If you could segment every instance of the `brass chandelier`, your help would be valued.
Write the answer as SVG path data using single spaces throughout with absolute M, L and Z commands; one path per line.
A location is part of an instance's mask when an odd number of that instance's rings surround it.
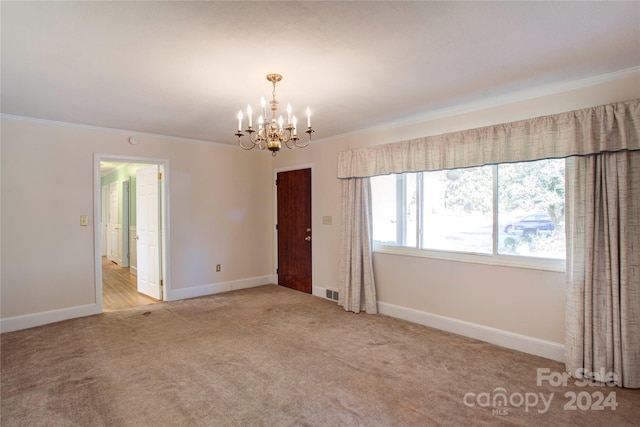
M 306 110 L 307 122 L 307 129 L 303 132 L 308 134 L 308 140 L 302 143 L 297 135 L 297 119 L 292 113 L 292 109 L 290 104 L 287 105 L 287 123 L 285 127 L 282 115 L 276 120 L 276 115 L 278 102 L 276 98 L 276 83 L 282 80 L 282 76 L 278 74 L 269 74 L 265 77 L 273 84 L 272 100 L 270 101 L 271 107 L 271 120 L 267 122 L 266 113 L 266 102 L 263 96 L 261 99 L 261 105 L 262 113 L 258 119 L 258 128 L 257 130 L 252 127 L 252 109 L 250 105 L 247 106 L 248 126 L 244 132 L 248 132 L 249 145 L 245 145 L 242 138 L 244 134 L 242 130 L 243 114 L 241 109 L 237 115 L 238 121 L 238 130 L 235 134 L 238 138 L 238 143 L 240 147 L 246 150 L 250 150 L 257 147 L 262 150 L 267 149 L 271 151 L 274 157 L 283 145 L 290 149 L 296 148 L 303 148 L 309 145 L 311 141 L 311 135 L 314 131 L 311 126 L 310 116 L 311 114 L 308 106 Z

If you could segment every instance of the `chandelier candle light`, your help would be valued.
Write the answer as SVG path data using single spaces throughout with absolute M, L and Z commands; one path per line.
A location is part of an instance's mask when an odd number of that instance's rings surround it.
M 272 100 L 270 101 L 271 107 L 271 120 L 267 123 L 266 112 L 266 102 L 263 96 L 261 100 L 262 115 L 258 117 L 258 128 L 257 130 L 252 127 L 252 109 L 250 105 L 247 106 L 248 128 L 244 131 L 248 133 L 250 145 L 244 145 L 242 138 L 244 134 L 242 130 L 243 114 L 241 109 L 237 115 L 238 121 L 238 130 L 235 134 L 238 138 L 238 143 L 242 149 L 249 150 L 258 147 L 262 150 L 266 148 L 271 151 L 274 157 L 281 148 L 283 144 L 290 149 L 307 147 L 311 141 L 311 135 L 314 131 L 311 126 L 310 113 L 309 106 L 306 110 L 307 122 L 307 128 L 305 132 L 309 135 L 308 140 L 304 143 L 300 143 L 297 134 L 297 118 L 292 115 L 292 109 L 290 104 L 287 105 L 287 123 L 285 127 L 282 115 L 276 121 L 277 106 L 278 102 L 276 98 L 276 83 L 282 80 L 282 76 L 278 74 L 269 74 L 265 77 L 273 84 Z

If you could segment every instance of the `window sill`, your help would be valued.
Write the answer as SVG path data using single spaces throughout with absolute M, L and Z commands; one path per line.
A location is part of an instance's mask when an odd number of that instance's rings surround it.
M 443 251 L 424 250 L 415 248 L 374 244 L 373 251 L 378 253 L 426 258 L 472 263 L 539 270 L 565 273 L 566 261 L 563 259 L 556 259 L 512 256 L 506 255 L 497 255 L 466 253 Z

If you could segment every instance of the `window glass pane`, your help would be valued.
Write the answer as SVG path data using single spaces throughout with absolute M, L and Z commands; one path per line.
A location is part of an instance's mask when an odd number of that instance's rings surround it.
M 565 165 L 564 159 L 550 159 L 532 162 L 498 165 L 498 254 L 565 259 L 564 205 Z
M 489 254 L 493 254 L 493 178 L 491 165 L 482 167 L 443 171 L 423 172 L 423 200 L 422 204 L 423 226 L 421 246 L 425 249 L 442 250 Z
M 384 175 L 384 176 L 371 177 L 372 203 L 373 240 L 378 243 L 390 245 L 394 245 L 398 244 L 397 239 L 398 235 L 397 230 L 397 180 L 396 175 Z

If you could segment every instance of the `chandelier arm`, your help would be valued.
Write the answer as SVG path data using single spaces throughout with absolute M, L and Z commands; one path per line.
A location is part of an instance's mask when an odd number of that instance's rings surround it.
M 254 146 L 258 145 L 262 142 L 263 138 L 260 134 L 260 131 L 256 132 L 256 136 L 255 137 L 251 134 L 255 132 L 256 131 L 249 133 L 249 140 Z
M 297 138 L 294 142 L 294 145 L 298 148 L 303 148 L 307 147 L 310 143 L 312 139 L 311 136 L 311 134 L 315 132 L 311 127 L 308 127 L 306 131 L 304 132 L 308 134 L 308 139 L 306 143 L 297 143 L 298 139 Z
M 268 142 L 268 130 L 265 125 L 262 130 L 263 131 L 258 131 L 255 138 L 250 138 L 250 141 L 256 146 L 260 148 L 260 150 L 264 150 L 267 146 Z
M 295 147 L 300 148 L 304 148 L 308 146 L 310 144 L 311 140 L 310 139 L 305 143 L 298 143 L 296 140 L 294 143 Z
M 254 143 L 253 142 L 251 146 L 245 146 L 242 142 L 242 140 L 240 136 L 238 139 L 238 144 L 242 149 L 247 150 L 251 150 L 257 146 L 258 145 Z M 249 139 L 251 138 L 250 136 Z M 252 142 L 251 140 L 250 142 Z
M 236 133 L 236 136 L 238 136 L 238 143 L 241 148 L 245 150 L 251 150 L 259 146 L 261 149 L 265 149 L 261 144 L 264 139 L 260 134 L 260 131 L 256 131 L 250 127 L 246 131 L 248 134 L 248 140 L 253 145 L 245 146 L 242 141 L 243 133 L 241 132 Z M 253 137 L 254 132 L 257 134 Z
M 284 140 L 284 142 L 287 148 L 289 149 L 293 149 L 296 145 L 295 141 L 293 139 L 287 138 L 289 139 Z
M 242 141 L 239 137 L 238 144 L 242 149 L 247 150 L 251 150 L 257 146 L 255 144 L 251 144 L 253 145 L 246 147 L 248 146 L 243 145 Z

